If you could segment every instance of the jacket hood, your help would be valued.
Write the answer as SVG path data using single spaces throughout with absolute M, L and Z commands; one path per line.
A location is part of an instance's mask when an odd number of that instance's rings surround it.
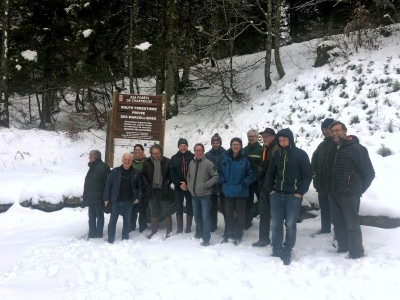
M 294 137 L 292 131 L 288 128 L 284 128 L 286 129 L 281 129 L 277 134 L 277 140 L 279 140 L 279 137 L 287 137 L 289 139 L 290 145 L 291 146 L 295 146 Z M 279 142 L 278 143 L 279 145 Z
M 233 159 L 233 152 L 231 148 L 229 148 L 229 149 L 225 151 L 225 156 L 229 158 Z M 243 151 L 244 153 L 243 147 L 240 151 L 239 155 L 237 156 L 239 157 L 243 156 Z

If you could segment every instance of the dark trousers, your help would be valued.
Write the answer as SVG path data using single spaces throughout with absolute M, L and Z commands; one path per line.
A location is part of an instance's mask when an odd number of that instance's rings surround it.
M 177 212 L 176 210 L 176 215 L 183 215 L 184 207 L 184 201 L 186 198 L 186 211 L 187 215 L 192 216 L 193 216 L 192 199 L 192 197 L 189 191 L 177 190 L 177 188 L 174 192 L 174 194 L 176 206 Z
M 321 233 L 330 233 L 331 231 L 331 215 L 329 203 L 328 194 L 318 193 L 318 200 L 320 209 L 321 223 Z
M 356 258 L 363 256 L 364 252 L 362 241 L 362 234 L 358 215 L 360 203 L 360 198 L 356 196 L 348 195 L 328 194 L 330 206 L 332 219 L 334 227 L 334 231 L 338 244 L 339 250 L 344 251 L 349 251 L 351 257 Z
M 94 206 L 89 206 L 88 209 L 88 215 L 89 233 L 88 237 L 91 238 L 99 238 L 103 237 L 104 219 L 104 212 L 103 205 L 98 205 Z
M 258 182 L 256 181 L 249 185 L 249 196 L 246 200 L 245 217 L 245 224 L 248 228 L 249 227 L 251 226 L 254 215 L 254 210 L 255 206 L 254 201 L 254 195 L 256 195 L 258 200 L 260 198 L 259 187 Z
M 148 199 L 150 207 L 151 214 L 151 218 L 156 218 L 158 219 L 160 215 L 164 217 L 165 218 L 172 216 L 171 215 L 169 208 L 170 206 L 170 202 L 165 200 L 164 200 L 161 189 L 153 189 L 153 193 L 152 196 Z
M 117 221 L 120 214 L 122 215 L 123 219 L 122 239 L 129 239 L 130 225 L 130 220 L 132 211 L 133 203 L 132 201 L 126 201 L 120 202 L 112 202 L 107 205 L 112 205 L 112 209 L 108 226 L 108 242 L 113 243 L 115 238 L 116 228 Z
M 142 231 L 146 229 L 147 227 L 147 211 L 146 213 L 147 207 L 147 201 L 141 201 L 143 202 L 139 205 L 133 205 L 131 219 L 131 230 L 135 230 L 136 228 L 136 224 L 138 218 L 139 220 L 139 230 Z
M 226 229 L 226 238 L 232 238 L 236 240 L 241 240 L 243 234 L 243 230 L 245 222 L 246 197 L 225 197 L 225 217 L 226 225 L 225 223 Z M 236 218 L 233 216 L 236 209 Z
M 268 196 L 262 191 L 260 192 L 259 207 L 259 213 L 260 217 L 259 228 L 259 241 L 269 242 L 270 240 L 270 233 L 271 211 L 271 207 L 269 195 Z
M 213 232 L 217 229 L 218 219 L 218 205 L 219 207 L 218 200 L 218 194 L 214 194 L 212 195 L 211 196 L 211 206 L 210 210 L 211 226 L 211 232 Z

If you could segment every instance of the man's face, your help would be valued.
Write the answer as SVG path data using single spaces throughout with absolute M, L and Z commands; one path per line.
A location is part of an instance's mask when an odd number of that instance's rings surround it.
M 178 147 L 179 151 L 182 153 L 183 153 L 187 152 L 188 148 L 189 147 L 185 144 L 180 144 Z
M 212 149 L 217 150 L 221 147 L 221 146 L 220 142 L 216 140 L 214 140 L 211 145 L 212 145 Z
M 345 132 L 340 124 L 338 124 L 334 126 L 330 129 L 330 135 L 335 144 L 339 144 L 343 138 L 344 139 L 346 136 L 346 132 Z
M 122 161 L 123 167 L 125 169 L 129 169 L 131 165 L 132 161 L 132 156 L 127 154 L 123 155 Z
M 91 162 L 91 163 L 95 161 L 94 155 L 93 157 L 90 153 L 89 155 L 89 162 Z
M 329 137 L 330 135 L 329 128 L 323 128 L 321 130 L 323 135 L 325 136 L 323 137 Z
M 231 146 L 232 151 L 234 155 L 238 155 L 239 154 L 241 150 L 241 146 L 240 143 L 235 141 L 235 142 L 232 143 Z
M 153 149 L 152 150 L 151 155 L 154 160 L 159 160 L 161 156 L 161 151 L 159 149 L 155 148 Z
M 135 149 L 134 147 L 134 155 L 133 153 L 134 159 L 139 159 L 139 160 L 143 158 L 144 156 L 144 149 L 143 151 L 140 147 L 136 147 Z
M 257 142 L 258 140 L 258 133 L 254 132 L 249 132 L 247 135 L 248 139 L 248 143 L 251 144 L 253 144 Z
M 274 140 L 275 139 L 275 135 L 268 134 L 264 134 L 262 135 L 263 141 L 263 145 L 269 146 Z
M 204 149 L 200 146 L 196 146 L 194 149 L 195 158 L 197 159 L 201 159 L 204 155 Z
M 282 148 L 284 148 L 288 147 L 290 143 L 289 138 L 281 136 L 279 138 L 279 143 Z

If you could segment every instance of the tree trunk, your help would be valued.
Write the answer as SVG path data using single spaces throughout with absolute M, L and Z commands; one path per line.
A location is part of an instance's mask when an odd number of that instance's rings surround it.
M 275 16 L 275 26 L 274 31 L 275 39 L 274 48 L 275 64 L 280 78 L 284 77 L 285 73 L 280 57 L 280 44 L 281 40 L 280 38 L 281 18 L 281 0 L 276 0 L 275 3 L 276 3 Z
M 267 34 L 265 40 L 265 52 L 266 50 L 265 57 L 264 77 L 265 83 L 265 87 L 267 90 L 271 87 L 272 83 L 271 77 L 270 72 L 271 74 L 271 62 L 272 40 L 272 20 L 271 22 L 272 16 L 272 0 L 268 0 L 268 9 L 266 17 L 267 29 Z
M 9 97 L 8 92 L 8 39 L 9 31 L 8 33 L 9 25 L 9 19 L 10 5 L 9 0 L 3 0 L 2 10 L 1 11 L 3 23 L 2 32 L 2 42 L 0 64 L 0 98 L 0 127 L 5 127 L 9 128 L 9 111 L 8 107 L 9 103 L 8 98 Z

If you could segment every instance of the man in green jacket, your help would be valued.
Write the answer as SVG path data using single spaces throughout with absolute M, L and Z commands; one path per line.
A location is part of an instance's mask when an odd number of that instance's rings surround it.
M 261 164 L 261 159 L 263 150 L 263 146 L 258 142 L 259 135 L 256 130 L 249 130 L 247 133 L 248 141 L 248 145 L 243 149 L 243 153 L 246 158 L 250 161 L 252 168 L 256 175 L 256 178 L 258 178 L 258 169 Z M 257 211 L 259 206 L 254 204 L 254 195 L 256 195 L 258 201 L 260 198 L 260 190 L 259 185 L 257 180 L 249 186 L 249 196 L 246 201 L 245 224 L 244 228 L 245 230 L 251 227 L 254 214 L 253 210 Z

